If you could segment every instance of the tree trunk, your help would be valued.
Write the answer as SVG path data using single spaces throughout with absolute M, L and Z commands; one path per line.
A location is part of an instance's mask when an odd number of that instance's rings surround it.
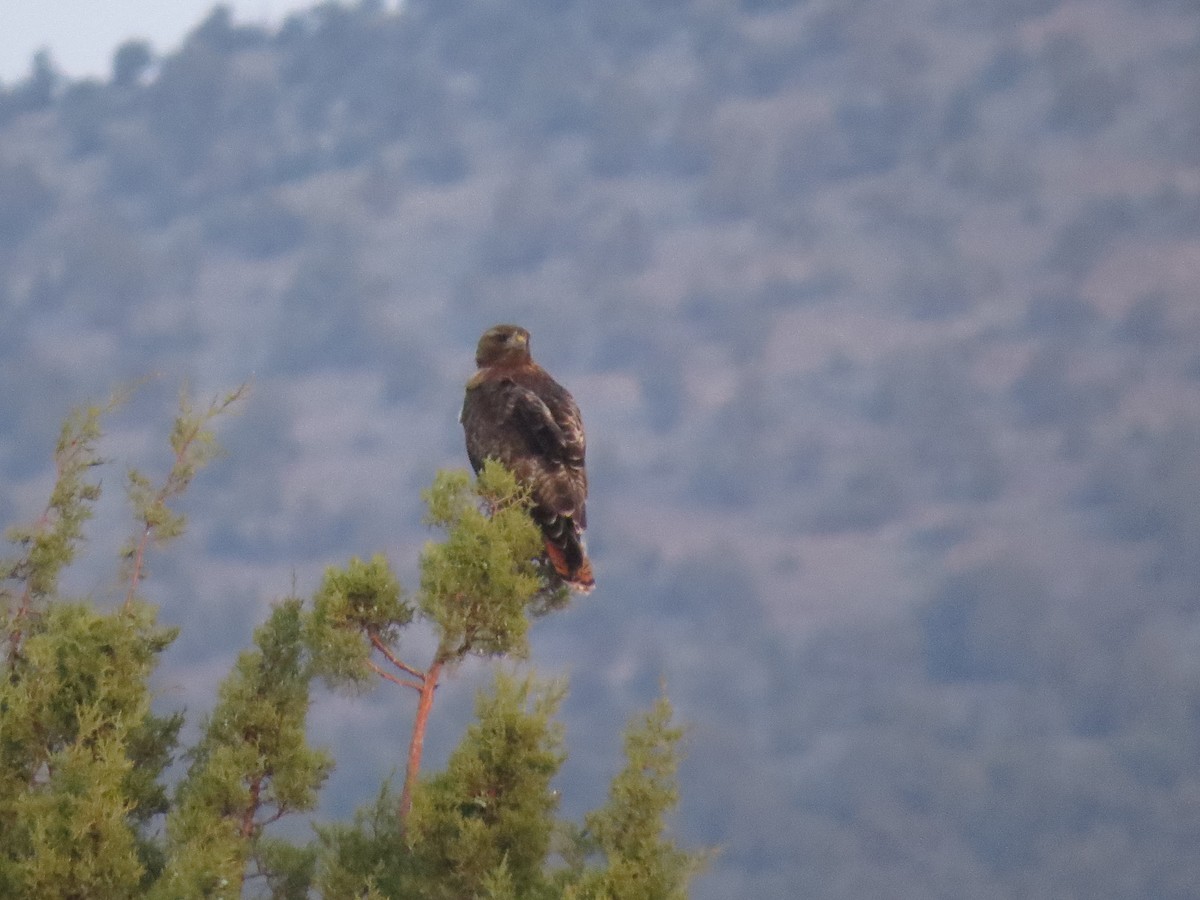
M 410 744 L 405 776 L 398 811 L 398 815 L 402 825 L 406 820 L 412 804 L 412 794 L 420 768 L 425 733 L 428 719 L 443 663 L 438 659 L 430 667 L 422 678 L 417 712 Z

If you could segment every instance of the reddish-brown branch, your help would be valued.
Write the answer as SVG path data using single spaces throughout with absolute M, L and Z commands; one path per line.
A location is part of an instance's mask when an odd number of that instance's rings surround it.
M 241 838 L 247 841 L 251 841 L 260 825 L 256 820 L 256 816 L 260 809 L 262 788 L 264 779 L 263 775 L 259 774 L 254 776 L 250 784 L 250 797 L 242 816 L 239 830 Z M 237 895 L 241 895 L 242 887 L 245 877 L 245 868 L 243 867 L 236 890 Z
M 24 619 L 34 604 L 34 589 L 31 585 L 32 571 L 25 575 L 25 589 L 20 592 L 20 604 L 17 608 L 17 619 Z M 34 541 L 38 540 L 36 536 L 50 527 L 50 519 L 53 515 L 54 509 L 53 496 L 34 524 Z M 58 485 L 66 466 L 64 459 L 64 454 L 57 454 L 54 459 L 54 484 Z M 73 456 L 79 444 L 78 440 L 73 440 L 68 446 Z
M 393 654 L 377 633 L 371 632 L 370 637 L 372 645 L 393 665 L 417 679 L 423 679 L 426 674 L 406 664 Z
M 27 579 L 21 596 L 20 603 L 15 616 L 16 621 L 22 620 L 30 613 L 32 605 L 32 591 L 29 580 Z
M 422 690 L 422 684 L 418 681 L 401 678 L 387 671 L 372 660 L 368 659 L 367 664 L 373 671 L 381 677 L 394 683 L 401 686 L 410 688 L 419 692 Z
M 23 631 L 22 622 L 32 612 L 32 572 L 27 572 L 18 608 L 14 616 L 14 627 L 10 634 L 10 659 L 15 659 L 19 652 Z M 34 543 L 37 539 L 37 536 L 50 526 L 53 512 L 53 500 L 51 499 L 38 518 L 33 527 Z M 63 454 L 56 454 L 55 463 L 55 486 L 62 479 L 65 468 Z M 76 452 L 79 444 L 79 440 L 73 440 L 68 445 L 72 455 Z
M 276 811 L 257 823 L 261 827 L 265 827 L 279 820 L 292 811 L 287 805 L 281 805 Z
M 250 785 L 250 799 L 243 814 L 240 831 L 242 837 L 247 840 L 253 836 L 255 828 L 255 816 L 259 809 L 262 784 L 262 776 L 255 776 Z
M 426 728 L 443 662 L 440 655 L 431 665 L 421 681 L 419 701 L 410 744 L 404 781 L 398 809 L 398 815 L 402 825 L 406 820 L 412 804 L 412 795 L 416 780 L 419 774 Z
M 129 610 L 133 603 L 144 568 L 145 552 L 152 533 L 152 526 L 148 524 L 144 528 L 142 534 L 135 551 L 129 579 L 129 586 L 124 606 L 125 610 Z
M 32 591 L 27 578 L 18 609 L 16 611 L 12 620 L 12 627 L 8 636 L 9 644 L 9 661 L 13 662 L 19 657 L 22 640 L 24 636 L 25 621 L 32 613 Z

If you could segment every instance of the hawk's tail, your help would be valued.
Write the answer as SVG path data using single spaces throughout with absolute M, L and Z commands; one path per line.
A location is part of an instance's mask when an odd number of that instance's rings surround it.
M 580 536 L 568 528 L 564 533 L 552 537 L 546 534 L 545 543 L 548 557 L 556 572 L 571 589 L 579 593 L 587 594 L 596 586 L 591 564 Z

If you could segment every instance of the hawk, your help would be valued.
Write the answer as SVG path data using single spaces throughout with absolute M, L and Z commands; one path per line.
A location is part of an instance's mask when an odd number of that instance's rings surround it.
M 571 395 L 531 358 L 529 331 L 516 325 L 497 325 L 484 332 L 476 349 L 477 372 L 468 380 L 460 418 L 464 430 L 468 457 L 477 474 L 488 457 L 501 462 L 531 494 L 531 515 L 543 533 L 547 555 L 556 573 L 574 590 L 587 594 L 595 584 L 583 537 L 586 526 L 587 477 L 585 467 L 585 435 L 579 410 Z

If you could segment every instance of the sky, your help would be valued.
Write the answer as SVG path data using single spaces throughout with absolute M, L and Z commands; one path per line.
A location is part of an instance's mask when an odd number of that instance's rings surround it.
M 0 38 L 0 83 L 11 85 L 28 74 L 33 53 L 42 48 L 49 49 L 57 69 L 74 78 L 109 76 L 114 48 L 131 38 L 148 40 L 158 55 L 173 50 L 193 27 L 217 4 L 217 0 L 41 0 L 0 0 L 0 18 L 4 23 Z M 225 0 L 225 5 L 232 9 L 235 21 L 242 23 L 277 23 L 293 11 L 315 6 L 316 0 Z

